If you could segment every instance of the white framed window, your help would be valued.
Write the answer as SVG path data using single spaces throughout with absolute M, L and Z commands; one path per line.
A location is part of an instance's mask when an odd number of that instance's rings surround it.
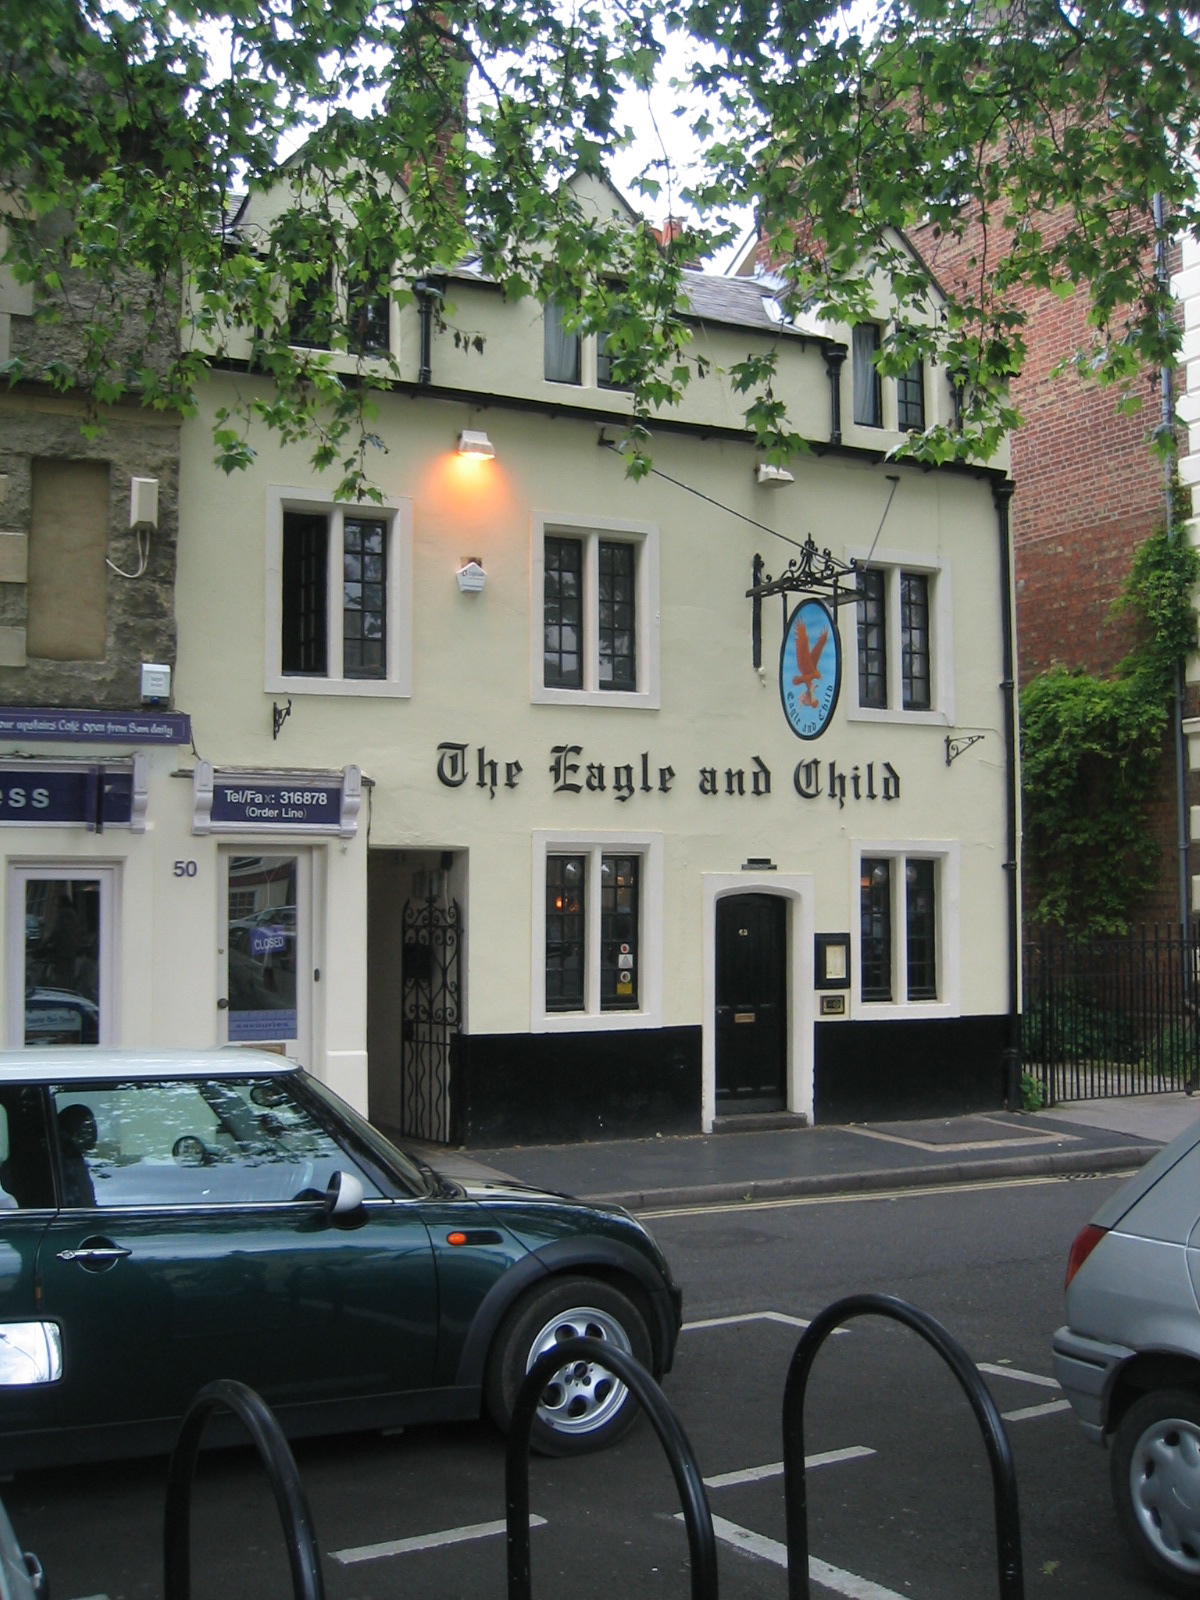
M 532 581 L 531 698 L 536 703 L 611 705 L 657 709 L 660 703 L 659 533 L 656 525 L 596 518 L 585 521 L 534 513 L 531 560 Z
M 855 881 L 852 891 L 854 910 L 851 920 L 852 1010 L 861 1019 L 886 1009 L 888 1015 L 925 1016 L 958 1015 L 961 1003 L 959 849 L 955 842 L 860 842 L 854 847 Z
M 270 692 L 404 696 L 412 692 L 412 501 L 405 499 L 352 505 L 333 501 L 332 495 L 316 490 L 273 486 L 268 491 L 266 545 L 265 689 Z
M 662 1006 L 663 928 L 663 841 L 661 833 L 537 831 L 533 835 L 531 979 L 531 1031 L 590 1031 L 661 1026 Z
M 47 861 L 9 864 L 6 889 L 7 930 L 6 1041 L 9 1048 L 70 1044 L 112 1046 L 119 1040 L 117 1016 L 116 932 L 119 916 L 120 868 L 81 861 Z
M 948 724 L 954 720 L 951 571 L 946 563 L 897 552 L 875 552 L 862 570 L 862 596 L 855 607 L 856 655 L 852 692 L 847 703 L 848 720 Z M 866 552 L 849 552 L 865 564 Z

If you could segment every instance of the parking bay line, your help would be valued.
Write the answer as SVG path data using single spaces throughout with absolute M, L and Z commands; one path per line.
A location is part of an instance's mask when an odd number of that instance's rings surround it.
M 810 1580 L 851 1600 L 906 1600 L 897 1592 L 810 1556 L 809 1561 Z M 787 1549 L 785 1545 L 722 1518 L 713 1517 L 713 1526 L 716 1537 L 736 1549 L 786 1570 L 788 1563 Z M 682 1513 L 676 1513 L 676 1520 L 682 1520 Z
M 736 1486 L 782 1476 L 785 1464 L 781 1461 L 754 1468 L 739 1470 L 704 1478 L 706 1488 L 715 1489 Z M 805 1459 L 806 1469 L 869 1457 L 876 1453 L 873 1449 L 861 1445 L 808 1455 Z
M 330 1552 L 330 1559 L 344 1565 L 348 1565 L 393 1556 L 438 1548 L 504 1534 L 506 1530 L 506 1521 L 498 1520 L 490 1522 L 463 1526 L 425 1535 L 416 1536 Z M 529 1522 L 531 1528 L 545 1526 L 546 1518 L 531 1514 Z

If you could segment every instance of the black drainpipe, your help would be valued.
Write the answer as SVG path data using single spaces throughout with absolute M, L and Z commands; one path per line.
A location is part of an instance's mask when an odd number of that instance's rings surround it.
M 839 446 L 842 441 L 840 385 L 840 373 L 848 351 L 843 347 L 830 347 L 825 350 L 825 363 L 830 385 L 830 445 Z
M 423 386 L 432 382 L 432 331 L 434 303 L 444 298 L 442 289 L 422 277 L 414 282 L 413 290 L 418 302 L 420 325 L 420 364 L 418 380 Z
M 1015 485 L 1010 480 L 993 482 L 993 497 L 998 516 L 1002 603 L 1004 730 L 1007 783 L 1007 821 L 1006 852 L 1003 869 L 1007 877 L 1008 945 L 1008 1009 L 1006 1045 L 1003 1052 L 1005 1104 L 1010 1111 L 1021 1110 L 1020 1076 L 1021 1058 L 1020 1035 L 1020 886 L 1018 872 L 1019 802 L 1012 562 L 1009 508 Z

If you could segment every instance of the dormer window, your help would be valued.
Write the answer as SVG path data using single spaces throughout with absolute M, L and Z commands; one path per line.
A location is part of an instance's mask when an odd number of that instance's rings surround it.
M 882 427 L 882 402 L 881 385 L 876 361 L 880 347 L 880 327 L 874 323 L 859 323 L 852 328 L 853 417 L 856 425 L 874 427 Z
M 294 347 L 329 351 L 344 335 L 346 349 L 353 355 L 373 356 L 386 355 L 390 348 L 388 271 L 364 260 L 355 266 L 346 278 L 335 276 L 329 268 L 300 287 L 289 321 L 289 343 Z
M 544 307 L 544 376 L 547 381 L 577 385 L 581 384 L 581 340 L 578 332 L 570 332 L 564 326 L 563 309 L 559 303 L 550 300 Z
M 925 425 L 924 366 L 919 358 L 897 380 L 898 427 L 904 431 L 922 432 Z

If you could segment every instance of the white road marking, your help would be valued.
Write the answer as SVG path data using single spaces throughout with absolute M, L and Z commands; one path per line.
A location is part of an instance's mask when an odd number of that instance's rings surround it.
M 707 1488 L 714 1489 L 735 1486 L 781 1476 L 785 1466 L 781 1461 L 762 1466 L 707 1477 L 703 1480 Z M 876 1454 L 872 1448 L 853 1446 L 806 1456 L 805 1465 L 807 1469 L 868 1457 Z
M 728 1326 L 754 1321 L 768 1321 L 775 1322 L 803 1330 L 809 1326 L 809 1320 L 796 1317 L 791 1315 L 768 1310 L 714 1317 L 682 1323 L 681 1332 Z
M 977 1370 L 984 1374 L 1007 1377 L 1039 1386 L 1058 1390 L 1060 1386 L 1053 1377 L 1033 1373 L 1008 1366 L 981 1362 L 977 1364 Z
M 330 1558 L 340 1564 L 346 1565 L 452 1545 L 493 1536 L 502 1535 L 506 1532 L 506 1521 L 497 1521 L 463 1526 L 434 1533 L 330 1552 Z M 546 1518 L 530 1515 L 530 1527 L 546 1526 Z
M 1038 1405 L 1027 1407 L 1001 1414 L 1005 1422 L 1015 1422 L 1049 1415 L 1070 1409 L 1070 1403 L 1066 1398 Z
M 967 1192 L 978 1192 L 994 1189 L 1122 1179 L 1132 1176 L 1138 1169 L 1132 1168 L 1104 1172 L 1052 1174 L 886 1189 L 802 1195 L 662 1208 L 639 1208 L 635 1214 L 642 1218 L 662 1219 L 751 1212 L 770 1209 L 901 1200 L 939 1195 L 951 1197 Z
M 809 1580 L 852 1600 L 905 1600 L 897 1592 L 809 1556 Z M 787 1570 L 787 1550 L 785 1545 L 721 1518 L 713 1518 L 713 1526 L 717 1538 L 746 1554 L 755 1557 Z M 681 1514 L 676 1514 L 677 1520 L 682 1520 Z
M 803 1330 L 810 1326 L 810 1319 L 799 1318 L 788 1314 L 768 1310 L 729 1315 L 697 1320 L 683 1323 L 680 1331 L 685 1332 L 729 1326 L 756 1321 L 768 1321 Z M 845 1328 L 839 1328 L 834 1331 L 839 1334 L 849 1331 Z

